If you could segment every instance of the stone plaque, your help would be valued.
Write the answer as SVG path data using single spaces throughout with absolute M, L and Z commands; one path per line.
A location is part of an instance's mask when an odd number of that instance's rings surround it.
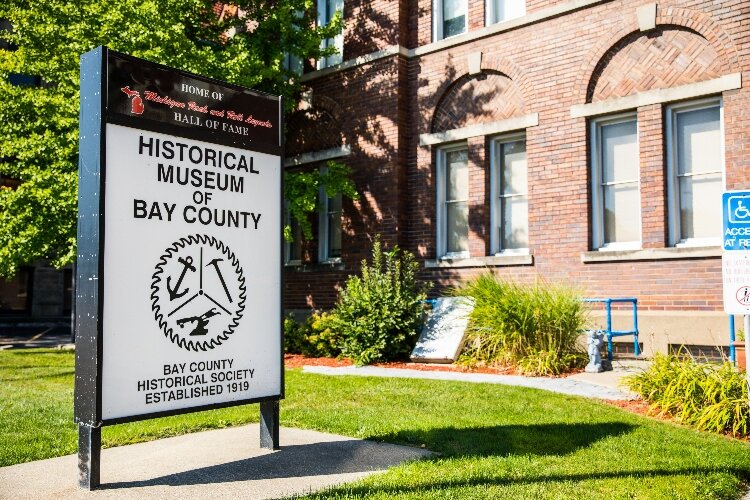
M 438 363 L 453 363 L 458 356 L 463 345 L 467 324 L 474 305 L 473 299 L 468 297 L 445 297 L 437 299 L 432 312 L 422 331 L 417 343 L 411 355 L 412 361 Z

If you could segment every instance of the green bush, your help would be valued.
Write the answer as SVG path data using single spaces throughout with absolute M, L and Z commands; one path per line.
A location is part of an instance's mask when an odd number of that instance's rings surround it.
M 475 302 L 467 330 L 467 339 L 459 362 L 468 365 L 497 365 L 514 366 L 523 373 L 531 375 L 543 375 L 560 374 L 574 367 L 585 365 L 587 358 L 578 344 L 578 338 L 587 320 L 587 309 L 577 291 L 569 286 L 540 281 L 531 285 L 518 284 L 500 279 L 487 272 L 452 292 L 456 295 L 473 297 Z
M 335 357 L 341 354 L 340 346 L 341 342 L 340 336 L 331 327 L 334 321 L 334 316 L 330 313 L 315 311 L 305 322 L 299 323 L 290 315 L 284 320 L 284 342 L 285 352 L 315 357 Z
M 719 365 L 699 362 L 688 356 L 681 356 L 657 354 L 648 370 L 625 379 L 628 386 L 651 404 L 651 409 L 661 415 L 668 415 L 685 424 L 691 425 L 702 430 L 721 433 L 729 433 L 735 436 L 748 436 L 748 388 L 744 373 L 740 373 L 728 362 Z
M 419 267 L 412 254 L 395 247 L 386 253 L 382 251 L 380 240 L 376 238 L 373 246 L 371 263 L 362 260 L 361 276 L 350 276 L 339 295 L 338 301 L 333 311 L 335 329 L 342 337 L 342 354 L 361 365 L 383 360 L 395 359 L 408 354 L 415 344 L 422 321 L 427 284 L 418 284 L 416 277 Z

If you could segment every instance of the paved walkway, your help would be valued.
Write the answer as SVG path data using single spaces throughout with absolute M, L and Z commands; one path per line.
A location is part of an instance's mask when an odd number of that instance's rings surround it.
M 0 499 L 212 499 L 268 499 L 308 493 L 358 479 L 406 461 L 431 456 L 431 452 L 417 448 L 360 440 L 347 437 L 290 428 L 280 429 L 281 450 L 275 452 L 258 448 L 259 426 L 254 425 L 215 430 L 102 450 L 101 467 L 102 489 L 91 492 L 77 488 L 77 457 L 73 455 L 0 468 Z
M 42 324 L 30 325 L 22 324 L 18 325 L 8 324 L 0 324 L 0 349 L 21 348 L 72 348 L 70 329 L 69 325 L 54 324 Z
M 537 377 L 444 371 L 428 371 L 411 369 L 389 368 L 369 366 L 361 367 L 350 366 L 342 367 L 308 366 L 303 367 L 303 372 L 329 375 L 345 375 L 443 380 L 498 384 L 541 389 L 563 394 L 610 400 L 630 400 L 637 399 L 637 395 L 621 387 L 620 383 L 623 377 L 643 369 L 648 365 L 642 361 L 630 361 L 622 362 L 614 361 L 612 371 L 600 373 L 581 373 L 563 378 Z

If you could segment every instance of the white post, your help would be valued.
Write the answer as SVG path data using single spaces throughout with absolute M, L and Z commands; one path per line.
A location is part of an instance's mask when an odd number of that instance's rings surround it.
M 744 322 L 743 328 L 745 347 L 746 369 L 746 376 L 750 394 L 750 349 L 747 347 L 750 347 L 750 315 L 744 315 Z M 750 405 L 750 398 L 749 403 Z

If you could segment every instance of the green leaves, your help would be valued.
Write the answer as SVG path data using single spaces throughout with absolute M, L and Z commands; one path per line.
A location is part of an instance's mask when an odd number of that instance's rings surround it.
M 735 436 L 747 436 L 750 430 L 750 409 L 748 405 L 748 388 L 744 373 L 740 373 L 728 362 L 721 364 L 700 363 L 688 356 L 682 357 L 657 353 L 649 369 L 625 380 L 630 388 L 652 404 L 651 409 L 660 414 L 670 415 L 683 423 L 694 426 L 699 429 L 719 433 L 729 433 Z
M 100 45 L 194 73 L 284 96 L 288 111 L 294 108 L 299 90 L 299 78 L 282 67 L 287 52 L 309 61 L 332 52 L 320 50 L 321 41 L 338 33 L 341 28 L 340 15 L 325 27 L 314 27 L 315 4 L 312 0 L 244 1 L 236 4 L 245 15 L 241 20 L 234 15 L 217 16 L 212 0 L 75 0 L 46 0 L 42 2 L 15 1 L 0 5 L 0 19 L 7 19 L 13 27 L 13 32 L 0 31 L 0 40 L 10 43 L 15 50 L 0 50 L 0 177 L 22 181 L 17 191 L 0 188 L 0 275 L 13 276 L 19 266 L 46 258 L 58 265 L 70 264 L 75 256 L 80 55 Z M 291 211 L 311 236 L 307 215 L 317 209 L 317 190 L 322 184 L 330 194 L 341 192 L 348 196 L 357 196 L 344 166 L 332 165 L 327 175 L 313 174 L 295 181 L 296 173 L 287 178 Z M 7 81 L 12 74 L 41 77 L 41 87 L 17 87 Z M 236 30 L 234 36 L 226 36 L 230 29 Z
M 287 202 L 287 210 L 298 222 L 306 239 L 312 238 L 312 225 L 309 218 L 310 214 L 317 212 L 319 205 L 319 194 L 321 188 L 325 189 L 327 196 L 332 197 L 340 193 L 348 198 L 357 199 L 358 195 L 356 188 L 350 177 L 351 171 L 346 165 L 329 160 L 324 171 L 290 172 L 285 172 L 285 198 Z M 285 237 L 287 241 L 292 241 L 291 229 L 287 226 L 285 230 Z
M 523 373 L 531 375 L 543 375 L 558 374 L 585 363 L 585 359 L 576 343 L 578 337 L 586 322 L 586 310 L 576 290 L 562 284 L 554 284 L 541 281 L 531 285 L 519 284 L 502 280 L 490 273 L 484 273 L 461 288 L 454 291 L 455 295 L 469 296 L 475 298 L 475 306 L 470 317 L 465 346 L 459 361 L 465 364 L 495 364 L 516 366 Z
M 332 328 L 342 337 L 341 349 L 344 356 L 350 358 L 360 365 L 398 358 L 409 354 L 416 341 L 423 314 L 428 284 L 421 285 L 417 283 L 418 264 L 411 253 L 395 247 L 387 252 L 383 252 L 379 237 L 374 241 L 371 261 L 362 260 L 361 276 L 350 276 L 340 293 L 338 301 L 332 313 L 334 319 Z

